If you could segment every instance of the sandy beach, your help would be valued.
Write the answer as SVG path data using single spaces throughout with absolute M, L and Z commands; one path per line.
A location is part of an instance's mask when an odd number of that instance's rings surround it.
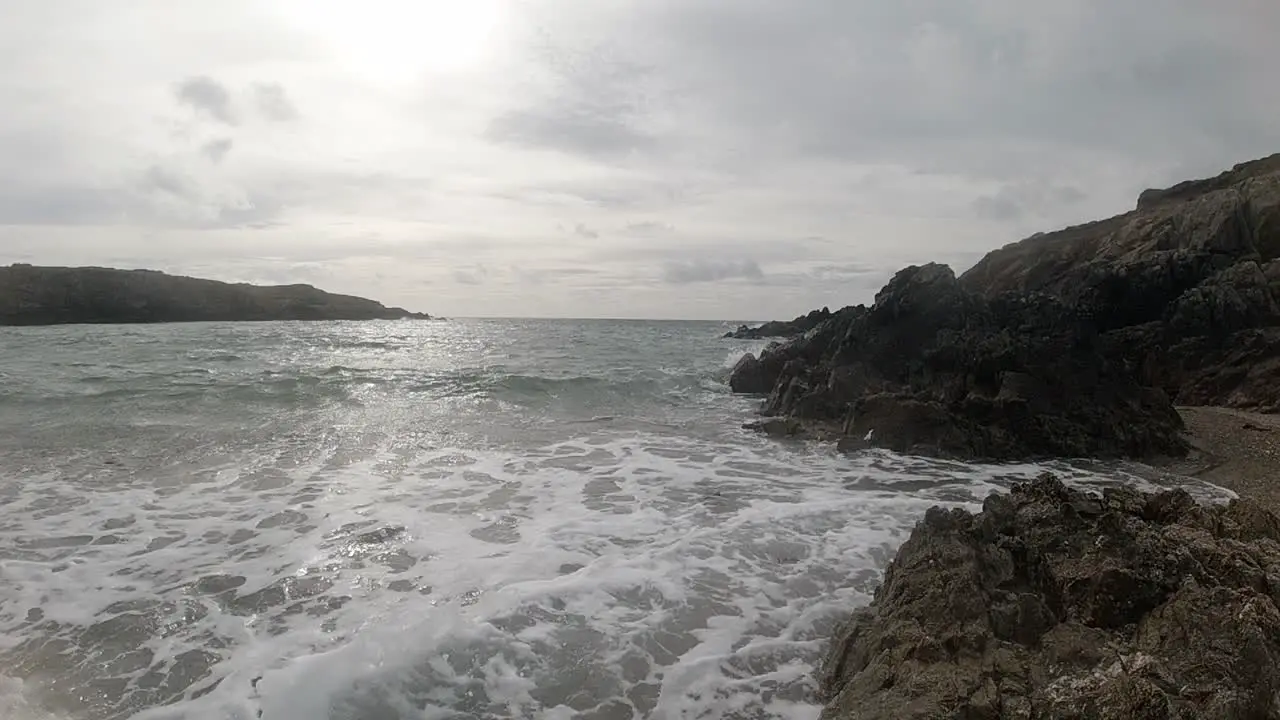
M 1271 415 L 1218 407 L 1180 407 L 1179 412 L 1184 420 L 1193 449 L 1189 457 L 1171 463 L 1168 468 L 1179 473 L 1196 476 L 1261 503 L 1273 512 L 1280 514 L 1280 444 L 1280 415 Z

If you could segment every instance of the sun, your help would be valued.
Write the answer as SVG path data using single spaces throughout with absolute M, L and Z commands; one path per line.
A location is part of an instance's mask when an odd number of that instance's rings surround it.
M 321 44 L 340 64 L 371 79 L 391 81 L 409 79 L 423 74 L 466 70 L 480 64 L 492 50 L 492 37 L 501 15 L 500 0 L 285 0 L 286 16 L 289 23 Z

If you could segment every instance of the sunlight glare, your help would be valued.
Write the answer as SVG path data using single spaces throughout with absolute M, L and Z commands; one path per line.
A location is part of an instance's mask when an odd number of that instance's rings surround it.
M 500 0 L 306 0 L 302 2 L 290 2 L 286 11 L 290 22 L 323 43 L 343 65 L 377 80 L 401 80 L 432 72 L 446 72 L 470 69 L 481 63 L 491 49 L 492 35 L 499 20 Z

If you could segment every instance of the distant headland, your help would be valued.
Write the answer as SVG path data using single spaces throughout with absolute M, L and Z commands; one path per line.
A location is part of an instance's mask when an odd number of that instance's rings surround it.
M 258 286 L 171 275 L 152 270 L 127 270 L 93 267 L 45 267 L 17 264 L 0 268 L 0 325 L 27 325 L 161 323 L 216 321 L 287 321 L 406 319 L 430 319 L 426 313 L 416 313 L 363 298 L 329 293 L 308 285 Z

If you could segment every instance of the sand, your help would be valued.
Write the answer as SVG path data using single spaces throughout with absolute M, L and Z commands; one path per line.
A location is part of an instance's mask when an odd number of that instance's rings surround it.
M 1273 512 L 1280 514 L 1280 415 L 1270 415 L 1217 407 L 1181 407 L 1179 411 L 1187 427 L 1189 439 L 1193 449 L 1188 458 L 1168 463 L 1164 468 L 1181 474 L 1195 476 L 1262 504 Z

